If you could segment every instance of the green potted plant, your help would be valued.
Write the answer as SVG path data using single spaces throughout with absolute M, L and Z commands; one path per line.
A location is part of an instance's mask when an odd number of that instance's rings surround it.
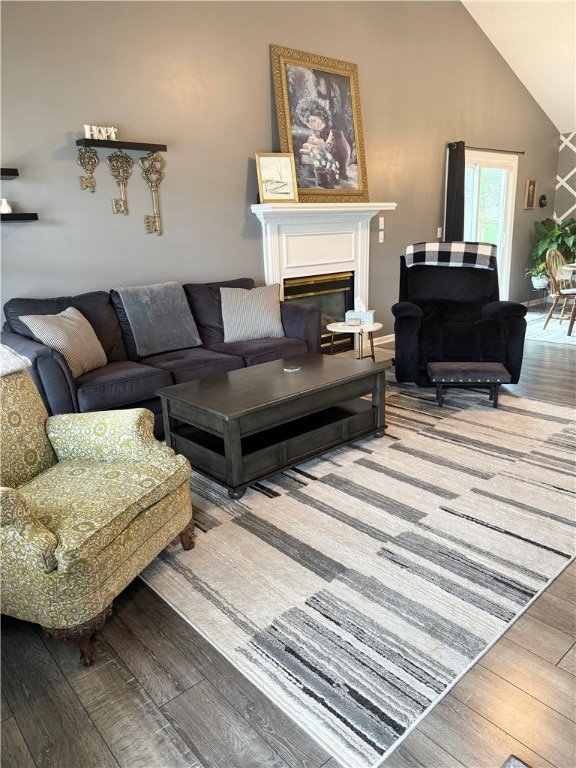
M 549 280 L 549 274 L 545 260 L 526 270 L 526 275 L 531 278 L 532 284 L 535 289 L 543 289 L 547 287 Z
M 531 255 L 532 259 L 537 263 L 545 260 L 547 251 L 552 248 L 559 250 L 569 263 L 576 261 L 576 218 L 572 218 L 559 223 L 550 218 L 540 222 L 535 222 L 535 240 Z
M 568 262 L 576 262 L 576 218 L 568 219 L 560 223 L 550 218 L 535 223 L 535 238 L 533 247 L 530 255 L 534 263 L 532 267 L 526 270 L 526 275 L 531 277 L 534 288 L 544 288 L 548 285 L 549 276 L 546 264 L 546 255 L 549 249 L 554 248 L 561 252 Z

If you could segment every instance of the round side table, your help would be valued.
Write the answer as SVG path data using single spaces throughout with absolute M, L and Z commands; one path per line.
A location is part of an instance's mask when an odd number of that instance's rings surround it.
M 375 361 L 373 337 L 373 332 L 379 330 L 384 326 L 378 322 L 370 324 L 358 325 L 349 325 L 344 322 L 329 323 L 325 329 L 331 332 L 331 340 L 330 353 L 333 354 L 334 337 L 335 333 L 351 333 L 359 336 L 358 347 L 358 359 L 370 358 Z M 370 345 L 370 355 L 363 355 L 363 343 L 364 333 L 367 334 Z

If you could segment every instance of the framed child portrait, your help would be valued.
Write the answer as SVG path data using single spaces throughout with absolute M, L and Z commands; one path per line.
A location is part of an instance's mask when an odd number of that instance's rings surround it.
M 271 61 L 281 150 L 292 154 L 294 158 L 299 199 L 308 202 L 367 202 L 368 196 L 357 65 L 276 45 L 271 45 Z

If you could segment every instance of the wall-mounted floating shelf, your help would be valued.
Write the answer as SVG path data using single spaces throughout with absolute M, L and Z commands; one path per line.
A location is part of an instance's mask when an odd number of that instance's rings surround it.
M 38 220 L 38 213 L 16 213 L 0 213 L 0 222 L 13 222 L 34 221 Z M 18 177 L 19 175 L 18 169 L 14 168 L 1 168 L 1 180 L 11 180 Z
M 114 149 L 126 149 L 155 152 L 160 151 L 167 151 L 167 145 L 163 144 L 158 144 L 138 142 L 133 142 L 110 140 L 103 140 L 82 138 L 75 141 L 77 146 L 109 148 Z
M 2 223 L 3 222 L 16 222 L 31 221 L 35 221 L 39 218 L 37 213 L 0 213 Z

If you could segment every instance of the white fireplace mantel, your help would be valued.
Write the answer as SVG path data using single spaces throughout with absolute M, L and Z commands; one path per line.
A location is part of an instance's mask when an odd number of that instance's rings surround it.
M 396 210 L 396 202 L 375 202 L 371 203 L 269 203 L 252 205 L 251 209 L 261 222 L 263 241 L 264 279 L 266 284 L 279 283 L 282 289 L 285 278 L 350 271 L 354 272 L 354 292 L 368 308 L 370 220 L 380 212 Z

